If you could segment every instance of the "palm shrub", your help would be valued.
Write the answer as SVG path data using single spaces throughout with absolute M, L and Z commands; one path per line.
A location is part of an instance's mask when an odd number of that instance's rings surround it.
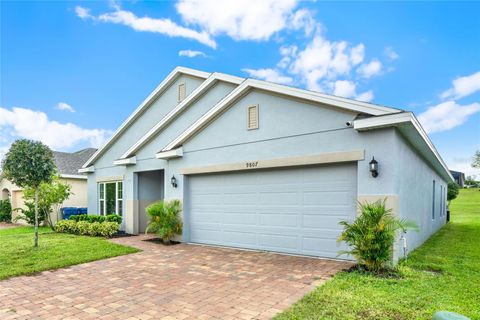
M 338 240 L 343 241 L 350 246 L 351 250 L 347 251 L 343 251 L 339 254 L 349 254 L 356 258 L 357 262 L 369 271 L 377 272 L 387 267 L 392 260 L 394 242 L 397 231 L 401 230 L 404 232 L 408 229 L 417 229 L 415 223 L 402 219 L 398 219 L 392 214 L 392 210 L 385 207 L 385 199 L 370 203 L 359 203 L 359 208 L 361 213 L 353 222 L 343 221 L 339 223 L 345 228 Z
M 159 201 L 147 206 L 146 211 L 150 217 L 150 222 L 147 228 L 146 232 L 156 232 L 165 244 L 170 244 L 171 239 L 176 235 L 182 234 L 183 224 L 179 215 L 181 211 L 181 202 L 177 199 L 167 201 Z

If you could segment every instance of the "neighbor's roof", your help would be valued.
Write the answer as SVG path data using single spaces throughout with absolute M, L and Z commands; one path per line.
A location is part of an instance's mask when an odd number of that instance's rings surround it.
M 92 148 L 87 148 L 73 153 L 53 151 L 56 165 L 61 176 L 68 176 L 70 175 L 75 176 L 79 176 L 78 171 L 82 166 L 98 149 Z

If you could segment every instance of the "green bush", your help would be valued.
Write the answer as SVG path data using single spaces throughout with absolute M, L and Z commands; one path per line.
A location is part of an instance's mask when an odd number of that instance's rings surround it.
M 147 232 L 152 232 L 157 233 L 164 243 L 169 244 L 171 239 L 176 235 L 182 234 L 183 224 L 179 216 L 181 209 L 181 201 L 176 199 L 169 201 L 159 201 L 152 204 L 147 207 L 146 210 L 151 219 L 146 231 Z
M 459 185 L 455 182 L 449 182 L 447 186 L 447 200 L 449 204 L 450 202 L 450 201 L 455 199 L 456 198 L 457 198 L 459 191 Z
M 120 215 L 116 214 L 110 214 L 106 216 L 106 221 L 109 222 L 115 222 L 119 224 L 123 223 L 122 222 L 122 217 Z
M 27 222 L 27 223 L 31 225 L 35 225 L 35 203 L 32 201 L 24 201 L 24 204 L 26 208 L 16 208 L 12 210 L 22 212 L 14 219 L 16 223 L 16 221 L 23 220 Z M 38 218 L 38 223 L 39 225 L 43 224 L 46 220 L 46 217 L 45 212 L 47 212 L 46 208 L 43 208 L 39 203 Z
M 113 222 L 97 222 L 79 221 L 77 222 L 73 220 L 60 220 L 55 226 L 55 231 L 58 232 L 75 234 L 93 236 L 113 237 L 118 231 L 120 227 L 120 224 Z
M 97 222 L 101 223 L 106 221 L 106 217 L 101 215 L 93 215 L 81 214 L 79 215 L 71 215 L 69 219 L 77 222 L 82 221 L 86 221 L 89 223 Z
M 392 261 L 393 247 L 397 230 L 417 229 L 415 224 L 406 220 L 397 219 L 392 213 L 392 209 L 386 209 L 385 204 L 385 200 L 372 203 L 359 204 L 361 215 L 357 217 L 354 222 L 342 221 L 339 223 L 345 228 L 338 241 L 345 241 L 351 248 L 351 250 L 342 252 L 339 254 L 349 254 L 355 257 L 358 263 L 370 271 L 377 272 L 386 267 Z
M 0 222 L 11 222 L 12 218 L 12 209 L 11 204 L 9 199 L 4 199 L 6 200 L 0 200 Z

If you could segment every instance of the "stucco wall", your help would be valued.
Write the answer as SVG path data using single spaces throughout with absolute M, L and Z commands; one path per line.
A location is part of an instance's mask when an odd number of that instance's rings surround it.
M 440 185 L 446 193 L 447 182 L 430 167 L 409 144 L 398 131 L 395 131 L 396 140 L 394 151 L 396 159 L 397 173 L 394 183 L 394 192 L 399 196 L 399 217 L 413 221 L 419 226 L 420 232 L 408 231 L 406 235 L 407 241 L 407 247 L 409 252 L 418 247 L 434 233 L 440 229 L 446 222 L 446 216 L 440 216 L 441 206 L 445 206 L 443 210 L 446 214 L 446 201 L 445 197 L 440 198 Z M 403 257 L 401 245 L 399 243 L 397 249 L 399 257 Z M 432 220 L 432 205 L 435 204 L 435 219 Z M 433 202 L 433 180 L 435 180 L 435 202 Z M 442 204 L 441 199 L 445 199 Z

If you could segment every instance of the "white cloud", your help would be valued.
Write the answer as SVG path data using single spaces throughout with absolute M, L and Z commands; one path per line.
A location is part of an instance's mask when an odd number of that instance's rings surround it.
M 452 87 L 442 93 L 441 96 L 442 99 L 459 99 L 466 96 L 473 94 L 478 91 L 480 91 L 480 71 L 475 73 L 468 76 L 460 77 L 452 81 Z
M 398 53 L 394 51 L 392 47 L 388 46 L 390 47 L 385 47 L 384 52 L 385 55 L 391 60 L 395 60 L 399 58 L 399 57 Z
M 76 6 L 76 12 L 79 17 L 83 19 L 88 18 L 107 23 L 121 24 L 129 27 L 136 31 L 157 33 L 173 37 L 180 37 L 197 41 L 212 48 L 216 48 L 216 43 L 206 31 L 198 31 L 181 26 L 169 19 L 163 18 L 137 17 L 133 12 L 122 10 L 117 6 L 115 11 L 99 15 L 98 17 L 92 16 L 88 13 L 88 9 Z
M 179 51 L 178 55 L 181 56 L 192 58 L 197 57 L 206 57 L 206 55 L 204 52 L 191 50 L 183 50 Z
M 316 22 L 312 14 L 309 10 L 305 9 L 300 9 L 291 15 L 289 23 L 289 28 L 294 30 L 298 30 L 303 29 L 306 36 L 310 35 L 314 31 L 320 32 L 321 26 L 318 22 Z
M 58 110 L 68 111 L 73 113 L 75 110 L 72 106 L 66 103 L 62 102 L 61 102 L 57 104 L 55 108 Z
M 335 82 L 334 86 L 334 90 L 333 94 L 337 96 L 348 98 L 352 97 L 356 95 L 356 85 L 352 81 L 344 80 L 339 80 Z
M 76 6 L 75 9 L 75 11 L 78 17 L 82 19 L 85 19 L 92 18 L 91 13 L 90 15 L 90 10 L 86 8 L 80 6 Z
M 362 77 L 365 78 L 369 78 L 373 76 L 377 75 L 381 72 L 382 68 L 382 64 L 378 59 L 374 59 L 370 62 L 365 64 L 363 64 L 357 69 L 357 73 Z
M 182 17 L 185 22 L 199 26 L 202 30 L 206 30 L 211 35 L 218 35 L 225 34 L 236 40 L 267 40 L 274 34 L 282 29 L 286 28 L 289 17 L 297 4 L 296 0 L 254 0 L 232 1 L 204 0 L 181 0 L 176 5 L 177 11 Z
M 56 121 L 49 120 L 47 115 L 43 112 L 24 108 L 15 107 L 11 110 L 0 107 L 0 129 L 4 132 L 9 132 L 10 136 L 8 140 L 13 140 L 19 138 L 25 138 L 41 141 L 53 149 L 63 149 L 73 147 L 78 144 L 87 142 L 91 147 L 97 147 L 101 145 L 112 132 L 101 129 L 85 129 L 71 123 L 60 123 Z
M 351 49 L 351 56 L 350 54 L 351 61 L 353 65 L 356 65 L 362 62 L 363 62 L 365 55 L 365 47 L 362 43 L 356 46 Z
M 271 82 L 282 84 L 288 84 L 292 83 L 293 79 L 290 77 L 281 75 L 277 70 L 271 69 L 251 69 L 245 68 L 241 70 L 247 73 L 252 77 L 264 80 Z
M 462 106 L 453 101 L 447 101 L 429 108 L 417 117 L 422 124 L 427 133 L 431 133 L 449 130 L 466 122 L 470 116 L 480 111 L 480 103 L 474 103 Z
M 367 90 L 369 91 L 366 91 L 357 95 L 356 97 L 356 101 L 357 100 L 365 102 L 369 102 L 373 100 L 374 98 L 374 94 L 372 90 Z

